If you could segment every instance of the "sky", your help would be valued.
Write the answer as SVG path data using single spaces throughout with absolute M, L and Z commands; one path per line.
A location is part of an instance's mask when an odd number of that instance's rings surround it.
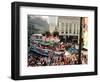
M 42 18 L 42 19 L 47 21 L 49 23 L 47 24 L 52 24 L 56 25 L 57 23 L 57 18 L 59 17 L 55 16 L 36 16 L 34 17 L 38 17 Z

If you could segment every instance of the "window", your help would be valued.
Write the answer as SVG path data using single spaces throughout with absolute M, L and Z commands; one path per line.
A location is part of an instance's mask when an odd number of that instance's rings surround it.
M 68 32 L 68 24 L 66 22 L 66 35 Z
M 71 29 L 72 25 L 70 22 L 69 27 L 69 33 L 71 33 Z
M 77 25 L 77 35 L 79 32 L 78 28 L 79 28 Z
M 62 28 L 61 32 L 63 35 L 64 31 L 64 28 Z
M 63 32 L 62 30 L 61 34 L 65 33 Z
M 64 27 L 64 23 L 61 23 L 61 26 Z
M 78 32 L 77 29 L 78 28 L 78 24 L 76 24 L 76 26 L 75 31 L 76 29 L 75 34 L 79 33 Z

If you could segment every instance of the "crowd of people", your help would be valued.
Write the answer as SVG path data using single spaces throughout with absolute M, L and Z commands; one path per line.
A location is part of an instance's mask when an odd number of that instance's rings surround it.
M 64 65 L 73 65 L 78 64 L 78 57 L 79 59 L 78 54 L 73 54 L 69 55 L 65 56 L 67 55 L 53 56 L 44 57 L 42 56 L 38 56 L 30 54 L 28 56 L 28 66 L 34 67 L 35 66 L 51 66 Z M 81 64 L 87 64 L 87 55 L 85 55 L 81 54 Z
M 28 66 L 34 67 L 35 66 L 53 66 L 64 65 L 68 65 L 83 64 L 87 64 L 87 58 L 88 60 L 87 55 L 88 54 L 81 53 L 81 56 L 79 60 L 79 48 L 78 44 L 71 42 L 66 42 L 68 43 L 61 42 L 59 38 L 59 34 L 58 32 L 54 32 L 52 36 L 49 32 L 45 32 L 47 33 L 43 34 L 42 39 L 42 43 L 43 41 L 46 42 L 54 42 L 56 43 L 52 45 L 54 46 L 48 45 L 50 46 L 46 46 L 42 44 L 41 46 L 39 42 L 38 41 L 37 47 L 36 45 L 37 44 L 31 44 L 34 45 L 34 46 L 39 48 L 41 50 L 36 50 L 39 52 L 43 50 L 43 51 L 47 51 L 48 48 L 47 56 L 39 55 L 37 55 L 33 53 L 28 53 Z M 60 53 L 61 51 L 65 53 L 61 53 L 60 55 L 58 55 L 54 53 L 58 52 Z M 33 39 L 34 41 L 34 38 Z

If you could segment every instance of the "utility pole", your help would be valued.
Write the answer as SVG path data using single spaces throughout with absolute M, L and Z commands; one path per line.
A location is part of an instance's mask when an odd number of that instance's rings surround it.
M 79 53 L 78 60 L 78 64 L 79 64 L 83 63 L 81 61 L 81 56 L 82 44 L 82 17 L 80 17 L 80 27 L 79 40 Z

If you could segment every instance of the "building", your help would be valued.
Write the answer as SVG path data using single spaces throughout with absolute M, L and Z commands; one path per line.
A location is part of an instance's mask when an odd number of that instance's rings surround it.
M 58 24 L 56 30 L 60 31 L 59 32 L 60 38 L 64 40 L 62 41 L 68 42 L 69 41 L 78 43 L 79 41 L 80 25 L 80 17 L 76 17 L 66 16 L 58 16 Z
M 57 21 L 58 23 L 57 18 L 59 17 L 55 16 L 50 16 L 48 22 L 49 20 L 49 29 L 50 33 L 53 33 L 55 30 L 56 25 L 57 27 Z

